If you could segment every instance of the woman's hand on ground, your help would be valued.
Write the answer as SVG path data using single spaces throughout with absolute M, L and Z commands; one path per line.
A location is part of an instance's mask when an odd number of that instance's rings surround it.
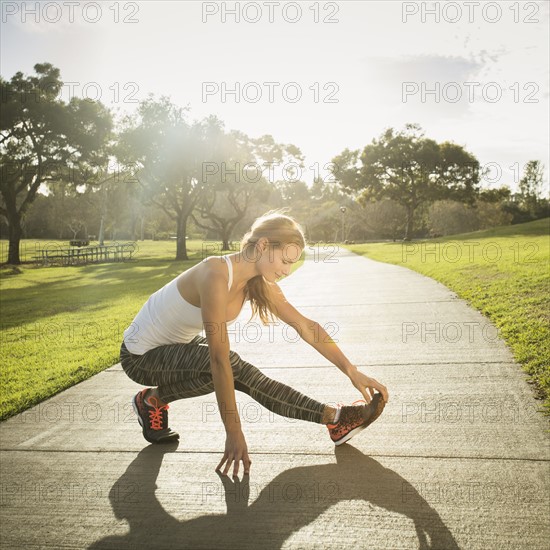
M 349 376 L 352 383 L 362 394 L 367 402 L 370 403 L 374 394 L 374 389 L 381 393 L 384 401 L 387 405 L 389 399 L 389 395 L 386 387 L 373 378 L 369 377 L 357 369 Z
M 234 432 L 227 432 L 226 436 L 225 451 L 222 459 L 216 468 L 217 472 L 226 461 L 227 463 L 222 474 L 226 475 L 234 461 L 233 476 L 237 476 L 240 462 L 242 459 L 244 470 L 244 474 L 249 474 L 251 461 L 249 457 L 246 441 L 242 430 Z

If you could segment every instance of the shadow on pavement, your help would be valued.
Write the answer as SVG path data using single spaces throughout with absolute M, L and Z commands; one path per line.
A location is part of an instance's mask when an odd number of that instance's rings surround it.
M 414 522 L 420 549 L 459 549 L 458 545 L 438 514 L 404 478 L 347 444 L 335 449 L 336 463 L 292 468 L 281 473 L 255 495 L 250 486 L 250 476 L 243 476 L 241 480 L 219 474 L 220 482 L 202 482 L 201 490 L 203 506 L 208 506 L 208 499 L 226 499 L 227 514 L 211 514 L 180 522 L 165 511 L 155 496 L 156 482 L 164 454 L 176 451 L 177 443 L 164 445 L 150 445 L 142 450 L 110 490 L 109 497 L 115 516 L 128 522 L 130 530 L 126 535 L 105 537 L 91 544 L 89 549 L 182 548 L 261 548 L 265 550 L 280 549 L 290 536 L 312 522 L 321 514 L 341 501 L 345 501 L 354 520 L 350 521 L 353 532 L 357 534 L 357 516 L 362 514 L 367 537 L 369 515 L 364 513 L 365 506 L 355 507 L 353 501 L 369 502 L 369 507 L 379 507 L 405 516 Z M 333 534 L 340 537 L 346 533 L 345 516 L 341 509 L 336 512 L 343 521 L 340 532 Z M 328 547 L 347 543 L 341 539 L 326 541 Z M 128 487 L 138 487 L 139 491 L 128 494 Z M 349 540 L 350 545 L 356 546 L 357 541 Z

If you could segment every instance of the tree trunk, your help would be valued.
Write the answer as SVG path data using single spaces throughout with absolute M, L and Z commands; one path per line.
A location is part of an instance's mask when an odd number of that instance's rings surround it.
M 8 264 L 17 265 L 21 265 L 20 254 L 20 243 L 22 231 L 21 226 L 21 220 L 18 213 L 12 213 L 9 219 L 8 228 L 9 226 L 9 241 L 8 260 Z
M 99 246 L 104 246 L 104 219 L 102 215 L 100 219 L 99 238 Z
M 406 207 L 407 211 L 407 218 L 405 235 L 403 240 L 406 241 L 410 241 L 412 236 L 414 219 L 414 208 L 411 206 L 407 205 Z
M 188 259 L 186 247 L 186 227 L 188 216 L 182 214 L 177 221 L 177 240 L 176 261 L 187 261 Z

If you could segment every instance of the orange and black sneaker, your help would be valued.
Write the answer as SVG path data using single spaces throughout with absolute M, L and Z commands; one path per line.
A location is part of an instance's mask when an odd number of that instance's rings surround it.
M 339 403 L 340 414 L 336 423 L 330 423 L 326 424 L 331 438 L 335 445 L 341 445 L 374 422 L 381 414 L 385 406 L 385 403 L 380 393 L 375 393 L 371 401 L 368 405 L 365 400 L 357 400 L 353 404 L 348 406 Z M 365 405 L 355 405 L 362 402 Z
M 171 442 L 179 438 L 179 434 L 171 430 L 168 426 L 168 411 L 169 405 L 158 406 L 158 401 L 155 397 L 151 397 L 146 400 L 145 395 L 149 388 L 145 388 L 136 394 L 133 399 L 132 403 L 139 422 L 143 429 L 143 435 L 145 439 L 151 443 L 160 443 Z

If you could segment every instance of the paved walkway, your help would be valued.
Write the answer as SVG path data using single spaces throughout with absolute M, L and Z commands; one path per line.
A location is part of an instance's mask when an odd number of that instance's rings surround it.
M 347 444 L 335 449 L 324 426 L 278 417 L 237 391 L 243 426 L 253 462 L 248 480 L 237 482 L 214 473 L 224 447 L 224 434 L 214 395 L 171 403 L 171 424 L 181 435 L 179 446 L 151 446 L 143 439 L 129 400 L 140 387 L 126 377 L 119 364 L 0 424 L 2 491 L 0 548 L 61 548 L 127 549 L 218 548 L 253 549 L 305 548 L 394 549 L 548 549 L 549 540 L 550 451 L 548 425 L 521 370 L 491 324 L 442 285 L 405 268 L 375 262 L 341 250 L 332 256 L 314 251 L 300 269 L 281 284 L 289 300 L 307 316 L 323 324 L 351 360 L 390 389 L 390 401 L 379 420 Z M 259 323 L 245 325 L 250 313 L 245 309 L 232 337 L 233 349 L 268 374 L 324 402 L 352 401 L 361 397 L 337 368 L 283 325 L 261 332 Z

